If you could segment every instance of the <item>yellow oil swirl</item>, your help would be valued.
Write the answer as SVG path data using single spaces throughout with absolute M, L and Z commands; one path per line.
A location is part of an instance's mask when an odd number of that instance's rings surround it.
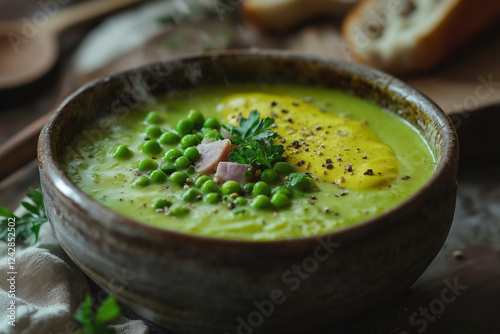
M 374 190 L 391 185 L 397 178 L 400 165 L 389 147 L 380 141 L 376 134 L 364 123 L 336 116 L 325 112 L 303 101 L 287 97 L 258 93 L 247 93 L 228 96 L 219 104 L 218 109 L 226 118 L 229 124 L 235 125 L 239 124 L 239 118 L 248 116 L 253 109 L 259 111 L 262 117 L 274 117 L 276 124 L 272 130 L 279 135 L 275 142 L 284 146 L 286 161 L 294 165 L 299 171 L 312 173 L 320 180 L 336 184 L 346 189 L 359 190 Z

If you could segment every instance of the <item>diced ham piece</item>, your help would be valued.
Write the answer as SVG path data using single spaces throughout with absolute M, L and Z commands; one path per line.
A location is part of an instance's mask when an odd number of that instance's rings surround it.
M 225 139 L 206 144 L 200 144 L 196 147 L 199 151 L 200 155 L 199 159 L 195 162 L 195 167 L 196 171 L 203 174 L 207 174 L 215 172 L 218 164 L 222 161 L 227 161 L 230 153 L 232 150 L 231 142 L 229 139 Z
M 232 180 L 241 183 L 245 183 L 246 177 L 244 173 L 252 170 L 252 166 L 248 164 L 242 164 L 231 162 L 220 162 L 217 167 L 217 170 L 215 175 L 215 179 L 218 183 L 222 183 L 226 181 Z

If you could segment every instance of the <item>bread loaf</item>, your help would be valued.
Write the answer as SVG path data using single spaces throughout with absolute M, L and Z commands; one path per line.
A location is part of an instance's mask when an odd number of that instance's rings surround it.
M 366 63 L 385 71 L 397 74 L 413 73 L 430 69 L 443 62 L 451 56 L 459 48 L 482 32 L 496 23 L 500 23 L 500 1 L 496 0 L 365 0 L 349 12 L 343 23 L 342 32 L 348 56 L 359 62 Z

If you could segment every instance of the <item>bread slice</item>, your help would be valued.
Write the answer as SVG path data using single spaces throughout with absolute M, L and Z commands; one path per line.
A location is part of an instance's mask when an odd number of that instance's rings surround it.
M 430 69 L 446 60 L 460 47 L 486 29 L 496 23 L 500 23 L 500 0 L 365 0 L 349 12 L 343 23 L 342 30 L 343 38 L 346 43 L 348 56 L 359 62 L 366 63 L 385 71 L 397 74 L 413 73 Z
M 348 10 L 352 8 L 360 0 L 244 0 L 243 5 L 243 12 L 249 21 L 261 30 L 286 30 L 300 23 L 319 15 L 331 15 L 342 16 L 346 14 Z

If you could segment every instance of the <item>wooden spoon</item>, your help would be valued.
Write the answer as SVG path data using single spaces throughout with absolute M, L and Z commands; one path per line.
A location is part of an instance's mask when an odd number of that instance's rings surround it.
M 94 0 L 78 4 L 62 10 L 49 22 L 42 27 L 36 27 L 35 22 L 25 23 L 28 21 L 13 21 L 0 24 L 0 90 L 21 86 L 37 79 L 44 75 L 54 66 L 59 54 L 58 35 L 68 28 L 106 15 L 142 2 L 147 0 Z M 0 146 L 0 180 L 31 160 L 36 153 L 36 143 L 40 130 L 50 116 L 52 112 L 48 112 L 19 132 Z M 32 35 L 29 29 L 34 27 Z M 66 95 L 70 92 L 63 92 L 62 96 Z M 18 47 L 17 54 L 14 45 Z
M 106 15 L 116 11 L 146 1 L 144 0 L 94 0 L 85 2 L 60 10 L 56 7 L 52 8 L 42 8 L 31 16 L 31 20 L 26 18 L 18 21 L 3 22 L 0 26 L 0 90 L 18 87 L 36 80 L 52 69 L 58 59 L 59 53 L 58 37 L 60 33 L 68 28 Z

